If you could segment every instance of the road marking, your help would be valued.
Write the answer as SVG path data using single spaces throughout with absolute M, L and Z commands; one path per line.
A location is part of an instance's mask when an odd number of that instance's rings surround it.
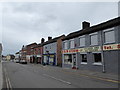
M 11 87 L 10 78 L 9 80 L 8 75 L 6 69 L 4 67 L 5 76 L 7 87 L 8 90 L 12 90 L 12 85 Z
M 73 75 L 78 75 L 86 77 L 92 78 L 105 81 L 116 83 L 120 83 L 120 81 L 117 80 L 113 80 L 100 77 L 94 76 L 83 74 L 78 74 L 65 71 L 63 71 L 64 73 L 75 74 Z
M 49 77 L 58 81 L 60 81 L 67 84 L 71 85 L 71 83 L 67 81 L 54 77 L 46 74 L 42 74 L 45 76 Z
M 115 83 L 120 83 L 120 81 L 118 80 L 114 80 L 107 78 L 100 77 L 89 75 L 84 74 L 80 74 L 69 72 L 68 72 L 64 70 L 62 70 L 62 72 L 71 74 L 76 75 L 84 76 L 85 77 L 92 78 L 105 81 Z M 51 68 L 46 68 L 43 70 L 49 69 Z M 64 69 L 66 69 L 65 67 Z

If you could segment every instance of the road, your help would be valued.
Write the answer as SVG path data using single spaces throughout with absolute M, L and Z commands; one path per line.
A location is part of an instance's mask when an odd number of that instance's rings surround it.
M 50 68 L 47 66 L 43 66 L 38 64 L 38 65 L 31 64 L 27 64 L 27 65 L 11 62 L 3 62 L 3 68 L 4 82 L 3 87 L 18 88 L 117 88 L 118 86 L 118 84 L 116 83 L 108 82 L 101 80 L 95 79 L 88 77 L 87 77 L 80 75 L 74 74 L 72 71 L 71 73 L 64 70 L 65 69 L 54 67 L 56 68 Z

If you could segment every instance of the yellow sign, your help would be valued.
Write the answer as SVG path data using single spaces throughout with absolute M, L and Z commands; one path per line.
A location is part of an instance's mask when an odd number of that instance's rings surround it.
M 62 49 L 62 53 L 71 53 L 84 52 L 96 52 L 101 51 L 101 47 L 99 46 L 95 46 L 93 47 L 81 48 L 77 49 L 63 50 Z M 104 51 L 109 50 L 116 50 L 120 49 L 120 44 L 114 44 L 110 45 L 104 45 L 103 48 Z

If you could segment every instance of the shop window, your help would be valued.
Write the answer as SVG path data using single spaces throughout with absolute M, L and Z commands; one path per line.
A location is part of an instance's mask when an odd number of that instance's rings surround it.
M 81 37 L 79 38 L 80 46 L 85 46 L 85 37 Z
M 67 64 L 72 64 L 72 55 L 70 54 L 66 55 L 64 55 L 64 63 Z
M 104 30 L 104 43 L 114 43 L 115 41 L 115 33 L 113 29 L 108 29 L 110 30 Z
M 97 33 L 94 33 L 90 34 L 90 45 L 98 45 L 98 34 Z
M 74 48 L 74 40 L 71 40 L 70 43 L 70 48 Z
M 82 60 L 81 64 L 87 64 L 87 54 L 81 54 L 81 58 Z
M 93 54 L 94 56 L 94 65 L 102 65 L 101 53 L 95 53 Z

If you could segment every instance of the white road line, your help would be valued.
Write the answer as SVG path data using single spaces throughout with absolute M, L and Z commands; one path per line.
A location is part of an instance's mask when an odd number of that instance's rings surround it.
M 9 78 L 8 78 L 6 69 L 4 68 L 6 81 L 7 87 L 8 90 L 12 90 L 12 88 Z
M 71 83 L 67 81 L 54 77 L 46 74 L 42 74 L 45 76 L 49 77 L 58 81 L 60 81 L 67 84 L 71 85 Z

